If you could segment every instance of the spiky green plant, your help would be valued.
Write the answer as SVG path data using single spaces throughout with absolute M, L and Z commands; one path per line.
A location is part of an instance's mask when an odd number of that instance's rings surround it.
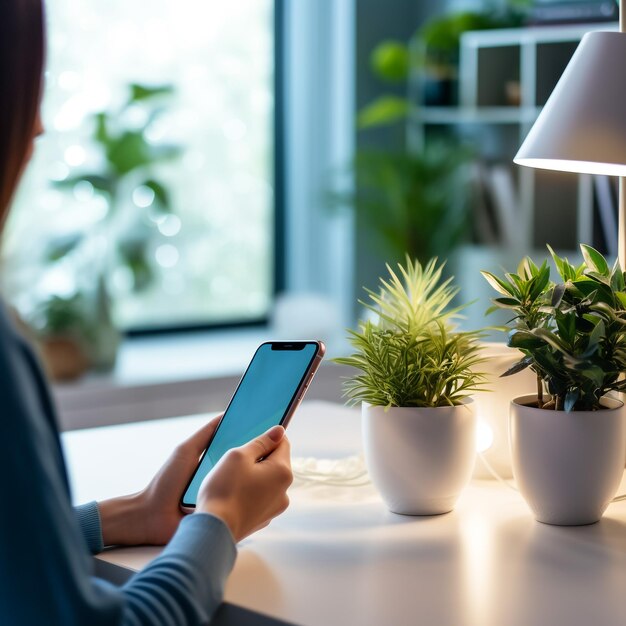
M 432 259 L 424 266 L 407 256 L 405 265 L 399 264 L 397 273 L 388 264 L 389 279 L 380 278 L 380 292 L 366 290 L 370 302 L 360 301 L 377 319 L 360 322 L 358 330 L 349 330 L 350 342 L 357 351 L 349 357 L 334 359 L 337 363 L 354 367 L 362 372 L 344 383 L 345 394 L 351 404 L 363 401 L 375 406 L 394 407 L 432 407 L 458 405 L 473 392 L 481 388 L 485 376 L 474 370 L 483 359 L 479 354 L 478 340 L 482 335 L 481 331 L 461 332 L 456 330 L 456 321 L 463 306 L 452 308 L 451 304 L 459 289 L 452 285 L 452 277 L 442 281 L 443 265 Z
M 625 276 L 617 260 L 611 268 L 603 256 L 590 246 L 580 245 L 584 262 L 577 267 L 560 257 L 548 246 L 560 278 L 558 283 L 550 282 L 550 269 L 546 262 L 540 268 L 528 258 L 524 259 L 517 272 L 500 278 L 488 272 L 483 272 L 484 277 L 500 295 L 493 300 L 495 307 L 510 310 L 513 316 L 509 324 L 508 346 L 518 348 L 524 357 L 502 376 L 510 375 L 529 367 L 538 376 L 537 406 L 544 409 L 589 411 L 602 408 L 601 398 L 611 391 L 626 392 L 626 381 L 620 375 L 626 371 L 626 305 Z M 544 401 L 544 385 L 551 398 Z

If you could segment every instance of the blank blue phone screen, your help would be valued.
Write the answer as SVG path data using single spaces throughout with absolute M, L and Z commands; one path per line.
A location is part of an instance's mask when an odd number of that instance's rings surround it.
M 293 397 L 316 354 L 317 343 L 304 343 L 302 349 L 272 349 L 272 344 L 263 344 L 257 351 L 228 408 L 212 441 L 183 497 L 183 504 L 196 504 L 199 487 L 205 477 L 218 461 L 229 449 L 245 444 L 275 425 L 280 424 L 286 413 Z

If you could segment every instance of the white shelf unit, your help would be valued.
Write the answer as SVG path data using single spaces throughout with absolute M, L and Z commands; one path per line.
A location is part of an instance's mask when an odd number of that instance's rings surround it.
M 548 98 L 584 34 L 593 30 L 618 30 L 616 23 L 537 27 L 469 32 L 462 35 L 459 62 L 459 105 L 454 107 L 422 107 L 418 105 L 420 85 L 418 76 L 411 80 L 409 91 L 413 104 L 409 117 L 408 138 L 411 149 L 419 149 L 430 136 L 443 133 L 464 137 L 487 163 L 510 164 L 517 195 L 517 230 L 514 245 L 516 254 L 545 248 L 545 243 L 550 243 L 559 250 L 574 250 L 579 242 L 593 242 L 593 183 L 591 177 L 523 168 L 513 165 L 512 159 Z M 507 83 L 518 83 L 519 102 L 512 103 L 507 93 Z

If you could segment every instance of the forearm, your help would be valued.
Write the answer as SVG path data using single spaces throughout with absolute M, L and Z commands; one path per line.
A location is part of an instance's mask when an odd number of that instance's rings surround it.
M 145 528 L 147 515 L 143 501 L 139 494 L 114 498 L 97 503 L 93 502 L 76 507 L 75 510 L 80 528 L 90 550 L 95 555 L 106 546 L 117 545 L 138 545 L 148 543 Z
M 134 494 L 118 497 L 98 502 L 102 533 L 103 546 L 122 545 L 139 545 L 149 543 L 148 533 L 146 528 L 149 516 L 145 503 L 141 494 Z

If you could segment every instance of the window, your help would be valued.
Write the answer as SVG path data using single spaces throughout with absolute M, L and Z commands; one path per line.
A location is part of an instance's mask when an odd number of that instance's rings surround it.
M 124 329 L 210 324 L 259 320 L 267 314 L 275 288 L 274 115 L 274 2 L 270 0 L 187 0 L 183 3 L 167 0 L 110 0 L 104 4 L 93 1 L 56 0 L 48 4 L 48 58 L 43 116 L 45 131 L 15 202 L 4 247 L 4 271 L 7 293 L 25 315 L 53 296 L 69 299 L 105 286 L 117 326 Z

